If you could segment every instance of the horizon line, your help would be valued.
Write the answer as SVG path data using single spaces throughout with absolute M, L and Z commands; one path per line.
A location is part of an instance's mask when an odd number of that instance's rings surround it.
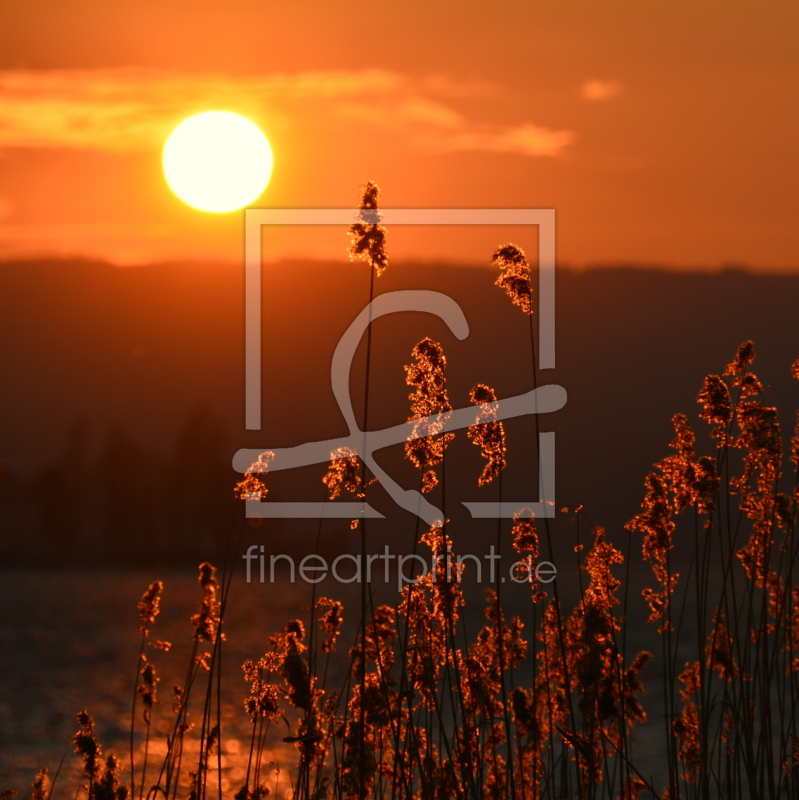
M 761 276 L 767 275 L 776 276 L 799 275 L 799 263 L 793 267 L 760 266 L 732 260 L 713 264 L 697 264 L 687 265 L 656 261 L 640 261 L 620 258 L 586 262 L 556 261 L 558 269 L 579 273 L 591 271 L 634 270 L 687 274 L 711 274 L 740 273 Z M 117 262 L 108 257 L 82 253 L 41 253 L 37 254 L 0 255 L 0 268 L 13 265 L 55 263 L 74 263 L 91 264 L 119 269 L 134 269 L 160 267 L 192 266 L 234 268 L 244 268 L 244 259 L 202 258 L 191 256 L 153 259 L 136 262 Z M 396 257 L 391 263 L 414 267 L 433 266 L 449 269 L 477 269 L 494 270 L 490 262 L 435 258 L 426 258 L 420 255 Z M 345 258 L 324 257 L 313 255 L 287 255 L 274 258 L 267 258 L 262 261 L 264 266 L 294 263 L 349 265 L 355 262 Z M 537 263 L 530 266 L 536 270 Z

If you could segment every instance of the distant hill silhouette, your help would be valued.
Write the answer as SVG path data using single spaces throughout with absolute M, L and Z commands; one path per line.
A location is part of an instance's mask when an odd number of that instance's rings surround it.
M 124 268 L 80 260 L 0 263 L 0 530 L 4 563 L 126 565 L 193 561 L 220 549 L 231 527 L 237 531 L 242 512 L 233 502 L 231 456 L 240 447 L 277 447 L 347 433 L 330 388 L 330 358 L 342 333 L 368 300 L 368 271 L 363 264 L 294 261 L 264 266 L 264 423 L 262 433 L 244 431 L 243 268 L 235 265 L 169 264 Z M 701 434 L 699 451 L 712 453 L 694 402 L 705 374 L 722 372 L 742 340 L 754 339 L 758 356 L 754 369 L 768 387 L 766 401 L 779 406 L 785 434 L 789 436 L 799 399 L 799 384 L 791 379 L 788 366 L 799 356 L 799 275 L 760 275 L 732 269 L 715 273 L 689 273 L 631 267 L 559 270 L 557 284 L 557 369 L 540 373 L 540 381 L 564 385 L 570 397 L 564 409 L 541 420 L 543 429 L 557 431 L 557 505 L 584 504 L 592 519 L 616 534 L 640 504 L 643 479 L 651 463 L 667 454 L 673 413 L 686 412 Z M 493 283 L 495 274 L 484 268 L 395 263 L 377 282 L 377 292 L 411 288 L 444 291 L 460 303 L 472 329 L 469 338 L 459 343 L 438 319 L 413 313 L 380 319 L 374 327 L 370 425 L 376 428 L 403 422 L 409 411 L 403 370 L 414 344 L 427 335 L 442 342 L 447 357 L 450 396 L 455 407 L 468 405 L 468 390 L 478 382 L 490 383 L 503 398 L 531 388 L 527 322 Z M 474 484 L 482 466 L 479 454 L 461 431 L 449 450 L 447 514 L 462 524 L 465 538 L 481 535 L 456 504 L 463 499 L 496 499 L 496 487 L 478 490 Z M 535 454 L 531 419 L 508 422 L 509 453 L 503 492 L 506 499 L 533 500 Z M 274 499 L 322 499 L 322 465 L 268 477 Z M 311 522 L 275 522 L 257 532 L 276 546 L 304 548 L 317 527 Z M 388 517 L 374 526 L 376 541 L 413 529 L 413 521 L 376 486 L 373 501 Z M 417 487 L 418 476 L 396 447 L 378 457 L 404 486 Z M 352 371 L 352 397 L 362 397 L 363 347 Z M 347 522 L 332 529 L 345 542 Z

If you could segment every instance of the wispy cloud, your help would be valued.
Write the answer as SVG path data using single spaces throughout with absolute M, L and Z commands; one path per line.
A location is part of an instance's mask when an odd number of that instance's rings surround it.
M 584 82 L 582 89 L 582 94 L 584 98 L 592 101 L 606 101 L 620 94 L 622 90 L 622 85 L 619 81 L 613 80 L 605 80 L 594 79 Z
M 451 150 L 479 150 L 503 153 L 517 153 L 529 156 L 560 156 L 566 146 L 574 141 L 574 135 L 570 130 L 554 131 L 528 123 L 520 126 L 509 128 L 499 132 L 465 132 L 452 136 L 448 141 L 442 142 L 443 148 Z
M 497 88 L 485 83 L 459 83 L 435 75 L 418 82 L 398 73 L 381 70 L 305 72 L 242 77 L 213 74 L 192 74 L 132 68 L 89 70 L 0 70 L 0 147 L 67 148 L 113 152 L 147 151 L 159 148 L 171 129 L 186 115 L 211 108 L 223 108 L 264 116 L 283 127 L 302 124 L 311 116 L 363 122 L 402 131 L 413 145 L 443 151 L 471 150 L 516 153 L 526 156 L 559 156 L 574 137 L 571 131 L 556 131 L 530 122 L 515 126 L 504 126 L 468 118 L 451 105 L 454 98 L 491 95 Z

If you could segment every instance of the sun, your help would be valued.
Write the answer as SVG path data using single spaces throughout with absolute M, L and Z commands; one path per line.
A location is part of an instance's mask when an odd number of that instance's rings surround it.
M 176 127 L 167 140 L 163 149 L 163 167 L 167 183 L 173 192 L 188 205 L 205 212 L 222 213 L 234 211 L 249 205 L 262 194 L 270 179 L 273 166 L 272 149 L 264 133 L 251 121 L 235 113 L 224 111 L 210 111 L 187 118 Z

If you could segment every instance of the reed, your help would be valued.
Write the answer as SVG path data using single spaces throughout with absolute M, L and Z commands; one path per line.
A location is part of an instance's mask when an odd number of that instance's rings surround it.
M 363 583 L 356 640 L 343 649 L 341 636 L 346 610 L 341 600 L 312 593 L 307 624 L 296 618 L 268 637 L 269 650 L 243 663 L 243 713 L 251 723 L 245 780 L 229 792 L 238 800 L 260 800 L 279 789 L 268 784 L 270 755 L 281 745 L 294 746 L 297 760 L 282 793 L 297 800 L 372 798 L 397 800 L 582 798 L 742 798 L 799 797 L 799 595 L 796 524 L 799 477 L 799 417 L 787 452 L 793 473 L 783 476 L 783 439 L 776 408 L 764 404 L 762 384 L 753 372 L 754 344 L 745 341 L 723 373 L 708 375 L 698 393 L 700 436 L 685 414 L 675 414 L 669 451 L 646 476 L 641 510 L 615 538 L 591 523 L 582 507 L 566 511 L 559 535 L 571 530 L 581 578 L 578 602 L 566 609 L 555 584 L 539 584 L 534 570 L 545 547 L 552 553 L 550 527 L 522 508 L 510 526 L 497 525 L 497 549 L 506 539 L 519 559 L 516 572 L 530 589 L 530 614 L 507 618 L 499 579 L 486 593 L 483 625 L 472 637 L 466 636 L 466 602 L 461 580 L 468 567 L 457 555 L 457 534 L 446 517 L 424 531 L 413 530 L 413 550 L 428 550 L 436 566 L 416 583 L 404 587 L 397 605 L 376 605 Z M 149 640 L 158 615 L 163 583 L 152 583 L 139 602 L 141 644 L 131 711 L 131 750 L 126 787 L 117 757 L 103 759 L 90 714 L 81 711 L 73 744 L 83 761 L 84 782 L 76 791 L 89 800 L 175 800 L 223 796 L 221 777 L 214 788 L 207 777 L 222 736 L 219 692 L 224 610 L 231 575 L 219 582 L 215 567 L 204 562 L 199 571 L 201 598 L 192 622 L 192 649 L 183 685 L 174 688 L 173 721 L 158 764 L 150 751 L 152 709 L 159 701 L 154 650 L 166 655 L 170 643 Z M 414 435 L 405 445 L 405 455 L 420 472 L 420 489 L 446 506 L 447 449 L 455 434 L 442 431 L 452 407 L 447 388 L 443 347 L 428 337 L 414 346 L 406 373 Z M 486 460 L 475 484 L 492 485 L 500 499 L 508 445 L 492 388 L 480 383 L 470 391 L 476 418 L 466 434 Z M 530 268 L 521 249 L 509 243 L 496 250 L 497 283 L 528 318 L 533 314 Z M 327 502 L 345 492 L 363 500 L 373 480 L 354 449 L 335 450 L 323 480 Z M 359 222 L 351 228 L 352 255 L 368 260 L 372 298 L 375 278 L 387 267 L 386 232 L 380 225 Z M 265 452 L 234 489 L 239 499 L 265 499 L 271 454 Z M 652 571 L 652 583 L 637 600 L 628 593 L 631 548 L 637 548 Z M 636 602 L 649 609 L 648 625 L 634 640 L 650 639 L 650 647 L 628 654 L 628 618 Z M 45 769 L 34 780 L 30 800 L 45 800 L 53 792 Z M 683 575 L 674 570 L 676 541 L 692 543 Z M 378 189 L 369 183 L 358 208 L 376 210 Z M 660 713 L 649 719 L 643 700 L 646 686 Z M 137 755 L 133 741 L 144 726 L 144 744 Z M 533 331 L 530 366 L 537 386 Z M 365 554 L 364 521 L 355 521 Z M 368 420 L 368 362 L 363 423 Z M 344 673 L 348 679 L 336 687 L 330 675 Z M 660 679 L 646 679 L 654 666 Z M 790 367 L 799 380 L 799 360 Z

